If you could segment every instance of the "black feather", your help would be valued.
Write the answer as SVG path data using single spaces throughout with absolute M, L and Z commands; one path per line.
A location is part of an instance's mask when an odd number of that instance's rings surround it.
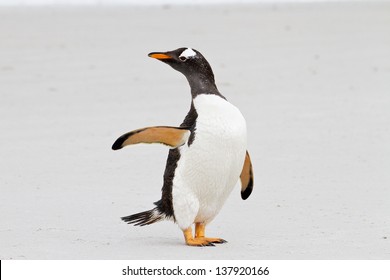
M 121 218 L 123 221 L 129 224 L 133 224 L 136 226 L 142 226 L 149 225 L 164 219 L 165 215 L 159 212 L 157 208 L 154 208 L 154 209 L 138 213 L 124 217 Z

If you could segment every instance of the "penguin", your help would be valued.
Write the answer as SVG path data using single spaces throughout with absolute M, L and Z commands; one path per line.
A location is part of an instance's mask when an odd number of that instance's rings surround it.
M 131 131 L 118 138 L 112 146 L 112 150 L 117 150 L 129 145 L 141 143 L 158 143 L 166 145 L 170 148 L 163 177 L 162 195 L 160 200 L 154 203 L 155 207 L 150 210 L 120 218 L 125 222 L 139 226 L 149 225 L 164 220 L 170 220 L 176 223 L 183 232 L 185 243 L 190 246 L 213 246 L 218 243 L 225 243 L 225 239 L 205 236 L 205 228 L 216 216 L 219 212 L 238 181 L 241 181 L 241 196 L 244 201 L 252 194 L 254 180 L 252 164 L 247 148 L 247 136 L 246 121 L 238 108 L 233 105 L 221 94 L 217 88 L 211 66 L 200 52 L 191 48 L 181 48 L 166 52 L 151 52 L 148 56 L 167 64 L 184 75 L 190 86 L 192 99 L 190 109 L 181 125 L 177 127 L 167 126 L 161 126 L 147 127 Z M 194 235 L 192 227 L 195 223 Z

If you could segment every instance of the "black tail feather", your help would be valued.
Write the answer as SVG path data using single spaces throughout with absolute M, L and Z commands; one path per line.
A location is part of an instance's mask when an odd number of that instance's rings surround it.
M 138 213 L 124 217 L 121 218 L 123 221 L 129 224 L 133 224 L 136 226 L 142 226 L 149 225 L 162 220 L 166 219 L 166 216 L 158 210 L 157 206 L 156 208 L 154 208 L 154 209 Z

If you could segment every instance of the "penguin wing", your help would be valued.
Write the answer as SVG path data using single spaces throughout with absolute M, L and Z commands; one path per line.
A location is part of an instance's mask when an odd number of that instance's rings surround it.
M 253 173 L 252 165 L 250 157 L 248 152 L 247 150 L 244 163 L 242 171 L 240 176 L 241 184 L 241 196 L 243 200 L 246 200 L 250 195 L 253 189 L 253 184 L 254 180 Z
M 116 140 L 112 147 L 113 150 L 117 150 L 122 148 L 126 146 L 141 143 L 158 143 L 162 144 L 167 145 L 173 148 L 176 148 L 186 143 L 191 133 L 188 127 L 180 127 L 158 126 L 153 127 L 147 127 L 131 131 L 123 135 Z

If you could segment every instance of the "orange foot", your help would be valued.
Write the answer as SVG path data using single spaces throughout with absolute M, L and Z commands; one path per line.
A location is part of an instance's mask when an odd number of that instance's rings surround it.
M 192 246 L 216 246 L 213 244 L 219 244 L 226 243 L 227 241 L 223 239 L 219 238 L 209 238 L 204 236 L 205 230 L 205 225 L 202 223 L 196 223 L 195 228 L 195 238 L 193 237 L 192 232 L 192 228 L 190 227 L 183 231 L 185 240 L 187 245 Z
M 216 238 L 200 237 L 196 237 L 196 239 L 201 240 L 207 241 L 207 242 L 211 243 L 220 244 L 227 243 L 227 241 L 221 238 Z
M 223 243 L 227 243 L 227 241 L 223 239 L 219 238 L 211 238 L 205 237 L 205 224 L 203 223 L 195 223 L 195 238 L 196 238 L 208 241 L 208 242 L 221 244 Z
M 213 243 L 205 239 L 193 238 L 188 238 L 190 239 L 186 239 L 186 244 L 190 246 L 196 246 L 200 247 L 209 246 L 216 246 Z

